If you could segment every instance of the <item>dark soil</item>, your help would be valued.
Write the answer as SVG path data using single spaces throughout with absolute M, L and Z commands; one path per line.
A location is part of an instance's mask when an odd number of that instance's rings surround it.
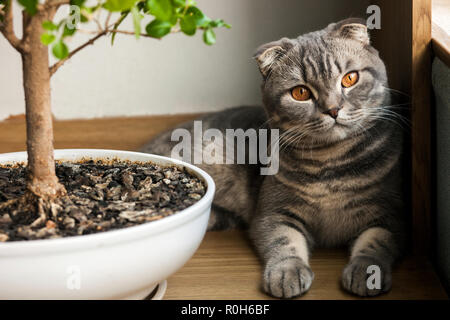
M 206 193 L 206 187 L 200 179 L 177 167 L 161 167 L 154 164 L 117 161 L 90 160 L 82 162 L 56 163 L 56 174 L 67 191 L 67 196 L 58 199 L 50 205 L 45 215 L 37 213 L 43 210 L 25 210 L 20 206 L 9 205 L 12 199 L 17 199 L 25 194 L 27 171 L 25 165 L 0 166 L 0 242 L 11 241 L 57 238 L 96 233 L 133 226 L 152 221 L 171 215 L 196 203 Z

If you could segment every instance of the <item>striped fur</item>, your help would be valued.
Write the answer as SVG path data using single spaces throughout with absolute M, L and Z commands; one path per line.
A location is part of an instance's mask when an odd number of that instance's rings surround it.
M 257 50 L 255 57 L 263 76 L 262 90 L 264 107 L 243 107 L 226 110 L 203 118 L 203 129 L 216 128 L 224 132 L 228 128 L 275 128 L 280 130 L 280 167 L 277 175 L 260 177 L 258 165 L 200 165 L 216 180 L 217 188 L 209 229 L 214 230 L 249 226 L 249 234 L 264 265 L 263 290 L 274 297 L 289 298 L 303 294 L 310 288 L 314 275 L 309 266 L 309 257 L 314 247 L 333 247 L 347 245 L 351 248 L 350 262 L 343 271 L 342 282 L 344 289 L 361 296 L 371 296 L 387 291 L 391 286 L 391 267 L 400 255 L 404 246 L 404 225 L 400 170 L 402 142 L 402 132 L 399 128 L 396 114 L 392 111 L 385 67 L 376 50 L 370 46 L 367 30 L 359 21 L 352 20 L 330 25 L 324 29 L 292 39 L 285 38 L 265 45 Z M 176 142 L 170 142 L 170 132 L 166 132 L 144 147 L 143 151 L 168 155 Z M 378 265 L 382 272 L 382 286 L 378 289 L 367 289 L 367 266 Z M 314 98 L 303 103 L 292 99 L 289 91 L 297 85 L 308 85 Z M 359 83 L 346 90 L 340 84 L 342 77 L 349 71 L 359 72 Z M 329 107 L 342 107 L 336 120 L 324 113 Z M 192 122 L 182 126 L 192 131 Z

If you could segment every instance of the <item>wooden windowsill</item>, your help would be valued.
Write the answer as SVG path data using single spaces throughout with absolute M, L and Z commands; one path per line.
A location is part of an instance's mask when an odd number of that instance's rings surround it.
M 265 299 L 270 298 L 260 291 L 261 265 L 242 232 L 230 231 L 232 232 L 208 232 L 195 256 L 180 270 L 167 280 L 169 285 L 164 299 Z M 191 114 L 186 115 L 122 118 L 61 121 L 54 122 L 56 148 L 94 148 L 128 150 L 135 150 L 156 134 L 176 124 L 199 117 Z M 408 257 L 394 270 L 392 291 L 377 298 L 384 299 L 448 299 L 432 267 L 426 259 Z M 311 260 L 311 266 L 315 273 L 315 280 L 310 291 L 301 299 L 355 299 L 355 297 L 342 291 L 339 285 L 340 276 L 347 259 L 347 252 L 340 250 L 316 250 Z M 19 151 L 25 150 L 25 121 L 21 116 L 7 121 L 0 122 L 0 153 Z
M 54 145 L 56 149 L 69 148 L 90 148 L 135 151 L 147 142 L 153 136 L 179 123 L 197 118 L 200 114 L 179 114 L 175 116 L 167 115 L 132 117 L 102 118 L 87 120 L 60 120 L 54 121 Z M 0 153 L 22 151 L 26 150 L 26 132 L 25 117 L 17 116 L 12 116 L 4 121 L 0 121 Z

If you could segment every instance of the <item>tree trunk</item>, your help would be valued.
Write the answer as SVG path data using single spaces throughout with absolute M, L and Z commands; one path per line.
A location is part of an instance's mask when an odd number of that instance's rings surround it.
M 26 108 L 27 140 L 28 166 L 29 174 L 27 188 L 35 195 L 41 198 L 47 199 L 51 199 L 65 194 L 65 188 L 59 183 L 55 173 L 55 165 L 53 151 L 53 132 L 51 106 L 50 80 L 48 47 L 44 45 L 40 42 L 40 37 L 42 33 L 42 22 L 48 19 L 47 13 L 38 13 L 33 16 L 24 15 L 24 21 L 29 24 L 28 46 L 28 50 L 22 54 L 23 78 L 23 83 L 25 96 Z

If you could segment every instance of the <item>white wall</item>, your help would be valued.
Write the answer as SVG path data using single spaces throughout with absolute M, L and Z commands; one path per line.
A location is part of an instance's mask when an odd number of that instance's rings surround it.
M 181 34 L 170 35 L 161 41 L 147 38 L 136 40 L 133 36 L 117 35 L 115 45 L 111 47 L 109 38 L 99 39 L 96 43 L 77 54 L 52 77 L 52 99 L 54 115 L 60 119 L 201 112 L 219 110 L 230 106 L 260 104 L 259 86 L 260 78 L 257 68 L 251 57 L 256 47 L 263 43 L 286 36 L 293 37 L 305 32 L 320 28 L 334 21 L 351 16 L 364 16 L 368 1 L 354 0 L 276 0 L 198 0 L 198 5 L 210 18 L 223 18 L 234 27 L 217 31 L 217 43 L 211 47 L 203 45 L 200 33 L 193 39 Z M 20 57 L 0 35 L 0 120 L 14 114 L 24 113 L 24 104 Z M 85 41 L 86 35 L 75 36 L 69 45 L 73 48 Z M 16 18 L 16 29 L 20 34 L 20 20 Z M 131 29 L 129 22 L 125 27 Z

